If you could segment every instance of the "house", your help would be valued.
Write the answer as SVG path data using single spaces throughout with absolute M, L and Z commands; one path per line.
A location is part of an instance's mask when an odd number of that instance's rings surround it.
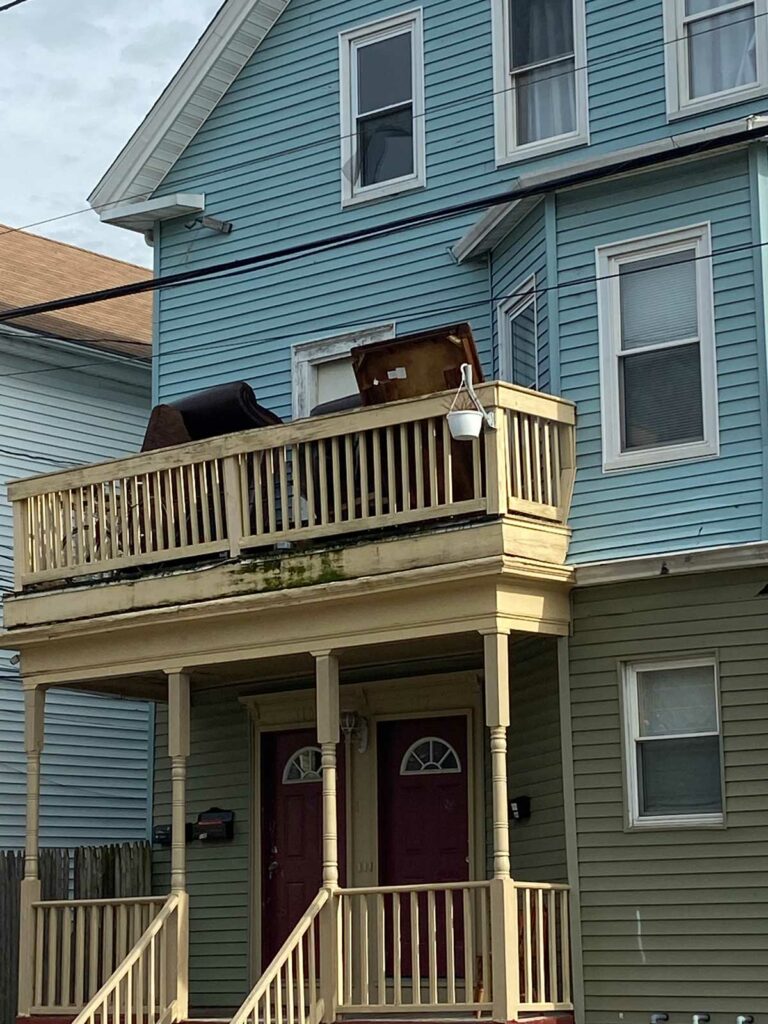
M 113 458 L 136 449 L 145 423 L 150 397 L 151 298 L 129 297 L 114 303 L 6 322 L 0 325 L 0 586 L 7 594 L 13 587 L 13 528 L 7 481 Z M 40 840 L 45 846 L 72 847 L 147 838 L 151 781 L 152 709 L 147 703 L 61 689 L 49 695 L 46 726 L 47 749 L 42 762 Z M 148 273 L 140 268 L 6 226 L 0 226 L 0 309 L 6 310 L 66 294 L 147 279 Z M 19 849 L 25 846 L 25 800 L 24 703 L 16 660 L 8 650 L 0 652 L 0 849 Z
M 167 403 L 209 386 L 243 378 L 286 423 L 14 485 L 18 554 L 3 643 L 22 652 L 32 759 L 42 746 L 43 687 L 89 687 L 158 701 L 155 823 L 171 823 L 171 849 L 157 851 L 155 909 L 95 911 L 78 932 L 85 908 L 40 906 L 27 919 L 20 1013 L 65 1012 L 88 1024 L 125 1012 L 160 1023 L 220 1015 L 238 1024 L 484 1015 L 497 1022 L 573 1013 L 586 1024 L 754 1020 L 766 1013 L 768 744 L 766 260 L 768 17 L 765 1 L 425 0 L 418 6 L 387 1 L 229 0 L 90 197 L 105 222 L 145 233 L 154 246 L 156 276 L 175 278 L 158 296 L 154 401 Z M 476 393 L 489 418 L 478 441 L 452 443 L 446 418 L 454 392 L 434 392 L 330 414 L 311 412 L 355 393 L 369 357 L 424 330 L 458 340 L 469 323 L 486 379 Z M 67 531 L 95 489 L 111 543 L 61 560 L 61 538 L 44 520 L 61 517 Z M 366 385 L 398 395 L 410 369 L 391 347 Z M 24 906 L 37 902 L 38 879 L 28 874 Z M 70 966 L 89 981 L 72 997 Z M 37 819 L 34 786 L 28 797 L 31 836 Z

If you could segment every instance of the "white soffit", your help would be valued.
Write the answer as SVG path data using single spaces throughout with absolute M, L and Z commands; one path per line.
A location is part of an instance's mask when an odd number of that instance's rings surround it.
M 97 212 L 114 204 L 146 199 L 156 191 L 184 151 L 288 5 L 291 0 L 226 0 L 188 57 L 91 194 L 88 201 Z
M 151 230 L 156 222 L 183 217 L 198 216 L 205 211 L 205 194 L 189 193 L 173 193 L 144 201 L 130 202 L 116 206 L 110 206 L 101 212 L 100 219 L 105 223 L 144 233 Z

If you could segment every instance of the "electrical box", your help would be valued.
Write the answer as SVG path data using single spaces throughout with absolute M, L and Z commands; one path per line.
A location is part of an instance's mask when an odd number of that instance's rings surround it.
M 529 796 L 519 796 L 511 799 L 509 803 L 509 809 L 511 818 L 516 821 L 526 820 L 530 818 L 531 814 L 531 800 Z
M 200 813 L 194 827 L 195 838 L 205 842 L 218 842 L 231 840 L 234 836 L 234 812 L 214 807 Z

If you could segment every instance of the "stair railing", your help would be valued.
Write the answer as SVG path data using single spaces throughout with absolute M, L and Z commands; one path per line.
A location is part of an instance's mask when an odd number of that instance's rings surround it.
M 179 920 L 182 896 L 176 892 L 168 898 L 160 911 L 116 969 L 75 1018 L 72 1024 L 140 1024 L 171 1024 L 178 1019 L 177 1002 L 179 980 L 178 957 Z
M 331 896 L 329 890 L 321 889 L 232 1020 L 230 1024 L 272 1024 L 275 1020 L 285 1024 L 318 1024 L 324 1014 L 324 1002 L 321 992 L 319 924 L 320 912 Z

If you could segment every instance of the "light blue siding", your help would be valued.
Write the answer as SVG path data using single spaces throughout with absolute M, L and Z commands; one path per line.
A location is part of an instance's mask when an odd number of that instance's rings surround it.
M 115 457 L 139 449 L 149 405 L 149 368 L 114 362 L 86 348 L 46 346 L 30 338 L 0 336 L 0 587 L 6 591 L 12 586 L 12 544 L 11 513 L 6 494 L 6 481 L 73 465 Z M 148 823 L 148 788 L 151 775 L 152 713 L 149 704 L 52 689 L 46 699 L 46 739 L 42 775 L 41 839 L 45 845 L 70 846 L 97 842 L 146 838 Z M 23 748 L 23 704 L 18 674 L 7 651 L 0 651 L 0 848 L 23 846 L 25 826 L 25 762 Z M 95 363 L 93 368 L 66 371 L 60 366 Z
M 574 532 L 570 558 L 576 561 L 760 540 L 762 493 L 762 440 L 749 178 L 746 153 L 690 164 L 678 169 L 572 192 L 558 199 L 558 298 L 562 395 L 578 403 L 577 480 L 571 522 Z M 708 221 L 712 234 L 721 454 L 719 458 L 608 474 L 602 472 L 599 363 L 596 286 L 594 282 L 596 246 Z

